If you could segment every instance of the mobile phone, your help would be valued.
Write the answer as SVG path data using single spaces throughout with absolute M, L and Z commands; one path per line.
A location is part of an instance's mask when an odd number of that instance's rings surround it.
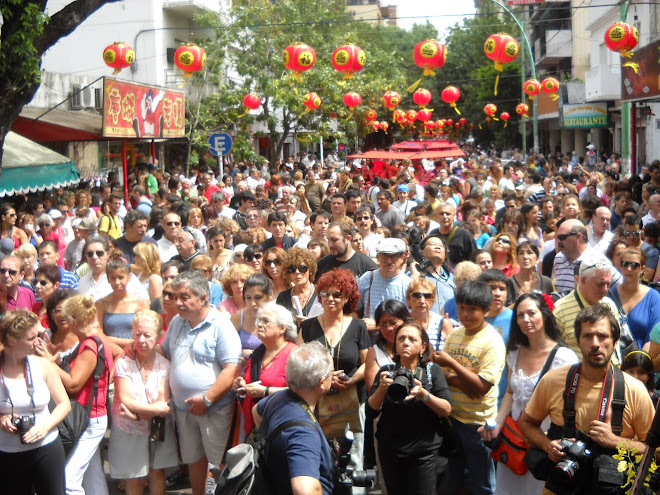
M 344 373 L 342 373 L 338 378 L 343 381 L 347 381 L 351 378 L 349 376 Z

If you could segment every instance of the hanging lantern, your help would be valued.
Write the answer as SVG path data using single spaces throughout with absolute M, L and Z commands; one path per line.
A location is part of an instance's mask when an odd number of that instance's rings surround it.
M 485 118 L 486 122 L 490 124 L 494 118 L 495 117 L 489 116 L 488 116 Z
M 204 67 L 206 59 L 206 54 L 204 49 L 192 43 L 190 43 L 180 47 L 175 51 L 174 60 L 177 66 L 183 73 L 183 78 L 190 78 L 194 72 L 198 72 Z
M 114 68 L 112 75 L 118 74 L 122 69 L 131 66 L 135 59 L 135 52 L 130 46 L 121 42 L 115 42 L 104 49 L 103 56 L 104 62 L 110 67 Z
M 429 110 L 424 108 L 424 109 L 419 110 L 417 113 L 417 119 L 422 122 L 425 122 L 429 121 L 432 117 L 432 111 Z
M 638 45 L 639 35 L 637 28 L 630 24 L 622 22 L 617 22 L 607 29 L 604 36 L 606 46 L 611 50 L 617 52 L 624 58 L 630 58 L 633 54 L 631 51 Z M 623 66 L 632 68 L 638 74 L 639 64 L 630 61 L 623 64 Z
M 433 131 L 435 129 L 436 125 L 434 121 L 428 121 L 424 123 L 425 129 L 429 132 Z
M 408 88 L 408 92 L 412 92 L 416 89 L 423 79 L 423 77 L 434 76 L 435 74 L 434 70 L 441 68 L 444 64 L 446 60 L 446 49 L 444 45 L 435 40 L 426 40 L 417 44 L 413 51 L 413 57 L 416 65 L 424 70 L 423 76 Z
M 529 107 L 526 103 L 521 103 L 516 106 L 516 113 L 524 117 L 529 117 L 528 115 Z
M 523 86 L 524 92 L 528 95 L 531 100 L 533 100 L 535 95 L 539 94 L 541 91 L 541 84 L 538 80 L 534 79 L 530 79 L 525 82 Z
M 432 99 L 432 95 L 430 91 L 426 89 L 421 88 L 416 90 L 413 94 L 413 101 L 423 109 Z
M 365 119 L 368 121 L 374 121 L 377 117 L 377 113 L 375 110 L 371 109 L 368 109 L 365 115 Z
M 445 126 L 452 127 L 454 123 L 453 119 L 447 119 L 445 122 Z
M 398 123 L 396 122 L 401 122 L 404 118 L 405 120 L 405 112 L 404 112 L 401 110 L 394 110 L 394 111 L 392 115 L 393 122 Z
M 516 39 L 507 34 L 493 34 L 487 39 L 484 45 L 484 51 L 487 57 L 494 61 L 495 70 L 498 72 L 494 88 L 494 94 L 497 95 L 497 90 L 500 74 L 503 70 L 503 64 L 510 63 L 514 61 L 517 57 L 519 52 L 519 46 Z
M 443 128 L 445 124 L 445 120 L 444 119 L 440 119 L 435 122 L 436 129 L 441 129 Z
M 464 118 L 460 118 L 459 121 L 459 122 L 463 127 L 467 122 L 468 121 Z
M 316 61 L 316 54 L 313 48 L 303 43 L 296 43 L 286 47 L 282 55 L 282 59 L 285 67 L 293 72 L 293 77 L 299 80 L 302 76 L 302 73 L 312 68 Z
M 315 110 L 319 108 L 322 102 L 322 101 L 318 94 L 314 92 L 309 92 L 303 96 L 303 104 L 307 107 L 307 111 Z
M 410 110 L 406 112 L 406 117 L 407 121 L 411 123 L 417 120 L 418 116 L 417 112 L 414 110 Z
M 383 96 L 384 102 L 386 107 L 391 110 L 400 104 L 401 100 L 401 97 L 399 93 L 394 91 L 387 91 Z
M 455 109 L 456 113 L 460 115 L 461 113 L 457 107 L 456 102 L 460 97 L 460 91 L 457 87 L 453 86 L 447 86 L 441 93 L 441 98 L 444 102 L 449 104 L 453 108 Z
M 508 121 L 510 118 L 510 114 L 507 112 L 502 112 L 500 115 L 500 120 L 504 121 L 504 127 L 507 127 L 508 123 Z
M 459 124 L 458 122 L 454 124 L 454 126 L 456 129 L 460 129 L 461 126 L 460 123 Z
M 380 129 L 384 131 L 387 135 L 387 131 L 389 127 L 389 123 L 386 121 L 381 121 L 380 124 Z
M 370 123 L 371 125 L 375 132 L 376 131 L 379 129 L 380 129 L 380 122 L 378 121 L 373 121 Z
M 333 53 L 332 58 L 332 64 L 335 70 L 344 74 L 343 80 L 352 78 L 354 74 L 362 70 L 366 63 L 366 54 L 361 48 L 355 45 L 350 44 L 338 47 Z
M 484 109 L 484 113 L 489 117 L 490 117 L 495 120 L 500 120 L 495 117 L 495 115 L 497 111 L 497 107 L 495 104 L 489 103 L 485 105 Z M 489 122 L 488 117 L 486 120 Z
M 559 89 L 559 82 L 556 78 L 548 77 L 542 81 L 541 85 L 543 92 L 550 94 L 553 101 L 559 100 L 559 96 L 557 93 Z
M 349 108 L 350 112 L 346 119 L 347 121 L 351 117 L 354 109 L 360 104 L 362 100 L 361 95 L 355 92 L 349 92 L 344 95 L 343 100 L 344 104 Z
M 261 101 L 258 95 L 253 93 L 249 93 L 244 96 L 243 100 L 243 104 L 246 108 L 245 112 L 238 116 L 238 118 L 245 116 L 250 110 L 254 110 L 258 109 L 261 105 Z

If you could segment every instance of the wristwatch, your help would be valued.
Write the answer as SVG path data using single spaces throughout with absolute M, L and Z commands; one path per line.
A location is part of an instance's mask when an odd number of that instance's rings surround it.
M 213 402 L 208 399 L 204 393 L 202 397 L 204 402 L 204 403 L 206 406 L 207 407 L 211 407 L 213 403 Z
M 423 403 L 424 402 L 425 403 L 429 401 L 431 397 L 431 393 L 427 393 L 426 396 L 421 399 Z

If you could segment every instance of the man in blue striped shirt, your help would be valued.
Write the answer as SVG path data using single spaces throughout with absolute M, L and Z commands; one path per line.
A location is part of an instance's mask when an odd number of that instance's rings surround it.
M 576 261 L 582 261 L 589 258 L 590 256 L 594 257 L 598 254 L 589 249 L 587 231 L 583 224 L 577 219 L 570 219 L 563 222 L 558 230 L 556 238 L 556 246 L 558 253 L 554 261 L 552 277 L 556 292 L 563 292 L 575 289 L 575 284 L 574 269 Z

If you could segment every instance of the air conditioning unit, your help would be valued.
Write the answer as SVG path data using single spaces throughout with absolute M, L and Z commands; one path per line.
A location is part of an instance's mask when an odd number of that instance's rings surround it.
M 94 108 L 99 109 L 103 108 L 103 103 L 102 88 L 94 88 Z
M 82 109 L 82 102 L 81 87 L 78 85 L 72 85 L 72 92 L 71 96 L 69 100 L 71 109 Z
M 167 48 L 166 53 L 166 59 L 168 64 L 172 65 L 174 64 L 174 60 L 176 49 L 177 48 Z
M 84 108 L 88 108 L 92 106 L 92 89 L 88 87 L 83 90 L 82 91 L 82 105 Z

